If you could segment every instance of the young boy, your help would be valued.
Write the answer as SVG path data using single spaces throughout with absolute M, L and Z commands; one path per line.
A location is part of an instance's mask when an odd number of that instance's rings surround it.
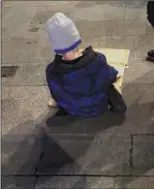
M 108 65 L 105 57 L 102 53 L 95 52 L 91 46 L 87 47 L 83 52 L 79 53 L 79 45 L 81 44 L 81 40 L 80 35 L 77 29 L 72 20 L 67 17 L 61 13 L 56 13 L 52 18 L 47 21 L 47 31 L 51 45 L 56 54 L 53 62 L 47 66 L 46 73 L 47 82 L 52 96 L 52 100 L 49 103 L 50 106 L 57 106 L 65 111 L 69 114 L 73 116 L 85 117 L 89 117 L 96 116 L 108 110 L 108 89 L 111 84 L 116 81 L 119 72 L 112 67 Z

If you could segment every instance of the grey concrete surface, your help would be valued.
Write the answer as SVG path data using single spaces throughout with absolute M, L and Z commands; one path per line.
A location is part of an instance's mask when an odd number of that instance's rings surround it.
M 153 156 L 154 126 L 154 65 L 145 60 L 148 50 L 154 47 L 154 30 L 147 21 L 146 16 L 146 10 L 147 0 L 129 1 L 120 0 L 118 1 L 109 1 L 70 1 L 28 1 L 2 1 L 2 66 L 18 65 L 19 67 L 14 77 L 10 77 L 2 78 L 2 187 L 14 189 L 56 189 L 74 189 L 116 189 L 114 188 L 123 189 L 154 189 L 154 160 Z M 130 66 L 125 71 L 123 86 L 123 96 L 128 106 L 128 110 L 125 116 L 120 115 L 106 114 L 96 118 L 84 119 L 66 116 L 59 119 L 50 119 L 58 110 L 50 107 L 50 110 L 47 105 L 50 94 L 45 82 L 45 69 L 47 64 L 51 62 L 54 56 L 45 31 L 45 21 L 55 13 L 60 11 L 68 15 L 76 24 L 83 38 L 83 48 L 89 45 L 99 48 L 125 48 L 131 51 L 128 65 Z
M 88 177 L 79 177 L 75 176 L 75 177 L 70 176 L 68 177 L 52 177 L 54 178 L 49 177 L 45 179 L 44 178 L 40 178 L 35 188 L 36 189 L 40 189 L 44 187 L 55 188 L 78 188 L 83 189 L 87 188 L 91 189 L 95 188 L 108 189 L 113 188 L 114 184 L 114 182 L 113 178 L 108 178 L 104 177 L 96 178 L 90 176 Z
M 139 188 L 143 189 L 147 188 L 145 189 L 153 189 L 154 184 L 154 180 L 153 177 L 132 177 L 134 178 L 130 177 L 126 177 L 124 178 L 120 177 L 115 179 L 115 184 L 114 188 L 117 189 L 115 188 L 122 189 L 122 188 L 133 189 L 131 188 L 135 189 L 133 188 L 137 189 Z
M 76 139 L 71 138 L 73 139 L 61 140 L 54 137 L 53 136 L 54 142 L 50 138 L 45 145 L 46 146 L 44 150 L 44 156 L 40 162 L 38 169 L 38 175 L 67 175 L 71 174 L 76 175 L 82 174 L 87 175 L 117 175 L 128 175 L 130 171 L 129 162 L 129 158 L 130 140 L 129 136 L 123 135 L 106 135 L 100 134 L 90 138 L 80 137 L 76 137 Z M 58 153 L 53 156 L 49 154 L 54 154 L 57 148 Z M 95 153 L 95 156 L 92 155 Z M 53 143 L 56 142 L 56 144 Z M 105 147 L 108 146 L 108 148 Z M 115 147 L 118 146 L 118 148 Z
M 47 64 L 26 64 L 26 63 L 22 65 L 24 66 L 19 67 L 19 68 L 14 77 L 7 77 L 3 78 L 2 83 L 3 86 L 20 86 L 22 82 L 22 86 L 43 86 L 46 80 L 46 77 L 44 73 L 45 73 Z M 7 66 L 11 66 L 13 64 L 7 64 Z M 3 63 L 2 66 L 4 65 Z M 15 63 L 14 65 L 16 65 Z
M 3 136 L 2 141 L 2 174 L 6 176 L 9 175 L 30 175 L 35 173 L 35 170 L 40 156 L 42 152 L 41 144 L 42 138 L 40 137 L 32 136 L 24 134 L 20 134 L 20 136 L 16 135 L 10 134 L 11 135 Z M 8 161 L 9 159 L 9 163 L 8 165 Z M 32 152 L 35 151 L 35 153 Z
M 4 177 L 6 176 L 2 177 L 2 185 L 1 185 L 3 189 L 16 189 L 23 188 L 23 184 L 25 187 L 25 188 L 29 189 L 33 189 L 36 181 L 36 178 L 32 177 L 25 177 L 27 176 L 23 177 Z
M 136 135 L 138 136 L 134 136 L 133 141 L 133 174 L 140 174 L 145 171 L 146 175 L 154 175 L 154 169 L 150 170 L 154 165 L 154 161 L 153 160 L 154 153 L 152 149 L 153 149 L 154 140 L 154 136 L 144 136 Z M 151 151 L 150 149 L 151 147 Z M 146 162 L 145 160 L 146 158 Z
M 56 110 L 57 109 L 49 109 L 47 105 L 49 97 L 50 96 L 47 87 L 39 86 L 13 86 L 15 87 L 8 86 L 4 86 L 2 92 L 2 126 L 3 124 L 2 130 L 2 134 L 7 134 L 11 131 L 12 134 L 29 134 L 33 131 L 35 131 L 36 124 L 40 124 L 44 125 L 45 121 L 45 119 L 49 116 L 53 115 Z
M 147 34 L 152 35 L 154 35 L 154 31 L 152 26 L 148 23 L 147 24 Z

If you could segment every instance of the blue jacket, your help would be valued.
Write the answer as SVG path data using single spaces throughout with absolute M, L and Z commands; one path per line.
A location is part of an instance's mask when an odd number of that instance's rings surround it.
M 47 66 L 46 73 L 47 82 L 52 96 L 60 107 L 62 108 L 71 115 L 75 116 L 84 117 L 89 117 L 96 116 L 108 110 L 108 89 L 109 85 L 115 81 L 118 73 L 114 68 L 108 65 L 106 59 L 104 55 L 100 53 L 94 52 L 91 46 L 83 51 L 83 56 L 73 61 L 68 62 L 63 60 L 61 56 L 57 55 L 52 63 Z

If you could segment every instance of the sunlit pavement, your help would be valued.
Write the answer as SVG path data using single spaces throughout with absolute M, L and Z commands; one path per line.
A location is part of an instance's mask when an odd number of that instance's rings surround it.
M 146 19 L 146 1 L 120 1 L 86 1 L 82 2 L 76 1 L 4 1 L 2 4 L 2 67 L 3 65 L 2 76 L 2 123 L 2 188 L 43 189 L 112 189 L 116 188 L 121 189 L 127 188 L 134 189 L 154 189 L 154 91 L 154 64 L 144 60 L 148 50 L 154 48 L 154 30 L 149 24 Z M 45 69 L 47 64 L 52 61 L 53 56 L 44 27 L 47 19 L 52 16 L 55 12 L 63 12 L 74 20 L 84 40 L 82 47 L 89 45 L 99 48 L 107 48 L 128 49 L 131 51 L 127 69 L 125 70 L 122 93 L 128 106 L 128 110 L 125 116 L 120 115 L 106 114 L 96 118 L 84 119 L 64 117 L 58 120 L 47 120 L 58 110 L 54 109 L 48 109 L 47 105 L 50 95 L 45 80 Z M 3 66 L 10 66 L 9 69 Z

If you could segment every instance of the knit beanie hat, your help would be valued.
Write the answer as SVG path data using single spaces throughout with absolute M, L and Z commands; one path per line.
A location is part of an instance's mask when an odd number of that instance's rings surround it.
M 56 13 L 52 18 L 47 21 L 47 31 L 49 39 L 52 49 L 54 49 L 55 53 L 58 54 L 64 54 L 73 50 L 81 43 L 81 40 L 80 35 L 75 25 L 71 19 L 66 16 L 62 13 Z

